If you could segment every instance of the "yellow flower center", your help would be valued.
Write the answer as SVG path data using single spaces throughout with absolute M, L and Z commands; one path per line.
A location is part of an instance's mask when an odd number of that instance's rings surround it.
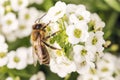
M 6 55 L 4 52 L 0 52 L 0 58 L 4 58 Z
M 75 29 L 74 31 L 74 35 L 76 38 L 80 38 L 81 36 L 82 31 L 79 29 Z
M 23 4 L 22 0 L 18 0 L 18 5 L 22 5 Z
M 58 56 L 62 56 L 62 52 L 59 50 L 56 51 L 56 52 Z
M 81 66 L 85 66 L 86 65 L 86 61 L 82 61 L 84 62 L 80 63 Z
M 100 70 L 103 72 L 107 72 L 109 70 L 107 69 L 109 68 L 105 67 Z
M 59 15 L 61 12 L 62 11 L 58 11 L 58 13 L 57 11 L 55 15 Z
M 21 30 L 25 29 L 25 25 L 20 25 L 19 28 Z
M 97 73 L 95 68 L 91 68 L 90 71 L 91 74 L 96 74 Z
M 96 45 L 96 44 L 98 41 L 98 39 L 94 36 L 92 40 L 92 45 Z
M 19 57 L 15 56 L 14 59 L 14 60 L 17 64 L 20 60 Z
M 84 56 L 87 54 L 87 50 L 83 49 L 82 51 L 81 49 L 81 55 Z
M 30 15 L 29 14 L 25 14 L 25 18 L 26 20 L 30 19 Z
M 11 20 L 7 20 L 6 22 L 9 26 L 10 24 L 11 26 L 12 22 Z
M 81 20 L 85 19 L 81 16 L 78 16 L 79 21 L 80 20 Z

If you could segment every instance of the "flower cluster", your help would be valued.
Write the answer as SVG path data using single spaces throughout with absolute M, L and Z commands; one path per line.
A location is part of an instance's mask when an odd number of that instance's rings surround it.
M 94 64 L 99 58 L 103 56 L 103 51 L 104 49 L 103 44 L 105 44 L 105 39 L 104 41 L 103 36 L 104 32 L 102 30 L 105 25 L 105 24 L 96 13 L 91 13 L 87 10 L 86 9 L 84 5 L 78 5 L 70 4 L 66 5 L 64 2 L 58 1 L 55 5 L 49 9 L 47 14 L 45 15 L 41 21 L 41 22 L 46 23 L 50 22 L 50 23 L 46 30 L 47 30 L 48 34 L 51 34 L 58 31 L 58 33 L 49 40 L 48 41 L 50 44 L 58 48 L 61 48 L 61 50 L 50 50 L 51 59 L 50 62 L 50 70 L 58 74 L 59 76 L 64 77 L 68 74 L 76 71 L 80 74 L 86 74 L 89 70 L 91 68 L 95 67 L 95 64 Z
M 104 57 L 103 57 L 99 60 L 96 62 L 96 68 L 90 68 L 88 73 L 87 73 L 84 75 L 78 75 L 80 76 L 76 79 L 79 80 L 119 80 L 120 78 L 120 73 L 118 73 L 119 71 L 118 66 L 115 65 L 120 65 L 119 60 L 120 59 L 115 56 L 109 53 L 105 53 Z M 115 63 L 116 62 L 118 63 Z
M 13 51 L 13 50 L 9 52 L 6 54 L 5 52 L 1 52 L 0 55 L 1 56 L 0 59 L 0 65 L 1 67 L 6 65 L 9 69 L 16 69 L 20 70 L 26 68 L 28 64 L 33 64 L 32 50 L 32 48 L 31 47 L 27 48 L 23 47 L 18 48 L 16 51 Z
M 34 7 L 27 8 L 28 5 L 36 2 L 37 3 L 41 3 L 44 1 L 42 0 L 35 0 L 37 1 L 33 0 L 2 0 L 0 3 L 0 9 L 1 7 L 0 16 L 1 20 L 0 21 L 0 32 L 2 32 L 4 34 L 8 41 L 14 41 L 18 38 L 23 38 L 29 36 L 32 30 L 32 25 L 33 25 L 35 20 L 41 15 L 45 12 L 38 10 Z

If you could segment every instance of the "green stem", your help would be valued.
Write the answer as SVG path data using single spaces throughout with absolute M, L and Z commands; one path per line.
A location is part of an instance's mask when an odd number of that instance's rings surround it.
M 65 80 L 69 80 L 69 79 L 71 75 L 72 74 L 68 74 L 64 79 Z
M 113 32 L 113 30 L 115 26 L 116 21 L 119 15 L 117 12 L 112 12 L 106 24 L 107 24 L 104 30 L 105 32 L 104 38 L 107 39 L 110 37 Z

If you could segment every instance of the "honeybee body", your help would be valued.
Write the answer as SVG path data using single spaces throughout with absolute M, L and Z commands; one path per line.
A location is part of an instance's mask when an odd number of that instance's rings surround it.
M 44 43 L 43 43 L 45 36 L 45 30 L 42 28 L 46 27 L 41 24 L 36 24 L 34 25 L 33 26 L 33 30 L 31 35 L 31 39 L 33 48 L 33 55 L 35 66 L 37 62 L 37 59 L 41 65 L 42 64 L 48 65 L 50 61 L 50 58 L 48 52 Z

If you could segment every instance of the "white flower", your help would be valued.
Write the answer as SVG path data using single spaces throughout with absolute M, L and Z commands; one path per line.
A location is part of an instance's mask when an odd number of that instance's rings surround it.
M 63 51 L 62 51 L 56 50 L 58 51 L 53 51 L 49 53 L 53 53 L 49 55 L 51 55 L 50 64 L 50 70 L 55 73 L 56 73 L 61 77 L 63 77 L 68 76 L 66 75 L 72 72 L 76 71 L 76 68 L 75 63 L 71 60 L 70 60 L 65 56 L 64 55 Z M 58 45 L 58 47 L 59 47 L 59 46 Z
M 32 25 L 36 23 L 33 22 L 38 18 L 39 18 L 39 15 L 42 15 L 44 12 L 41 11 L 40 13 L 37 9 L 33 8 L 31 8 L 27 9 L 29 8 L 24 8 L 24 9 L 19 11 L 19 24 L 18 28 L 15 32 L 15 33 L 18 38 L 22 38 L 30 35 L 32 31 Z
M 0 67 L 1 67 L 7 64 L 8 58 L 7 56 L 8 46 L 5 42 L 5 40 L 4 36 L 0 35 Z
M 18 22 L 14 13 L 7 13 L 6 15 L 1 18 L 3 18 L 2 21 L 2 32 L 6 34 L 8 34 L 13 31 L 17 29 L 18 25 Z
M 120 80 L 120 74 L 116 76 L 115 79 L 116 80 Z
M 5 52 L 1 52 L 0 50 L 0 67 L 1 67 L 7 64 L 8 60 L 7 54 Z
M 87 11 L 80 8 L 79 10 L 79 6 L 78 8 L 75 12 L 74 14 L 69 15 L 69 21 L 70 25 L 72 22 L 74 24 L 78 22 L 83 21 L 87 23 L 90 19 L 90 13 Z M 82 6 L 81 4 L 80 6 Z
M 59 28 L 59 24 L 55 23 L 50 23 L 48 27 L 47 28 L 48 32 L 49 30 L 49 34 L 47 35 L 49 35 L 56 32 L 60 30 Z
M 57 59 L 58 60 L 51 59 L 50 62 L 50 68 L 52 72 L 57 73 L 60 77 L 64 77 L 68 75 L 66 74 L 68 74 L 75 71 L 76 69 L 74 62 L 73 62 L 69 60 L 65 57 L 64 56 Z M 61 59 L 60 60 L 60 58 L 61 58 Z
M 66 12 L 67 16 L 72 15 L 70 14 L 74 14 L 78 7 L 77 5 L 73 4 L 68 4 L 66 7 Z
M 110 76 L 107 76 L 100 78 L 100 80 L 116 80 L 114 77 Z
M 95 54 L 95 48 L 91 46 L 85 46 L 85 47 L 81 45 L 75 45 L 73 48 L 74 53 L 74 57 L 73 55 L 75 61 L 79 62 L 80 61 L 82 60 L 80 59 L 86 59 L 88 61 L 93 61 L 95 56 L 94 52 Z
M 7 67 L 11 69 L 15 68 L 19 70 L 24 69 L 27 65 L 27 52 L 26 48 L 22 47 L 20 48 L 18 48 L 16 52 L 14 51 L 9 52 L 8 55 L 9 60 L 7 66 Z
M 34 22 L 39 16 L 39 11 L 35 8 L 31 7 L 33 8 L 28 8 L 30 9 L 26 8 L 22 9 L 24 10 L 19 11 L 19 16 L 18 14 L 19 18 L 19 22 L 22 23 L 27 22 L 25 24 L 29 26 L 29 27 L 34 24 Z M 42 13 L 42 12 L 41 11 L 41 13 Z
M 22 10 L 24 8 L 28 6 L 28 0 L 10 0 L 11 5 L 13 10 L 16 11 Z
M 89 72 L 89 69 L 95 67 L 94 63 L 86 60 L 85 59 L 81 59 L 81 61 L 77 62 L 75 62 L 77 68 L 77 72 L 80 74 L 85 74 Z
M 96 13 L 92 13 L 94 14 L 91 14 L 90 18 L 90 22 L 88 22 L 92 25 L 90 26 L 94 26 L 92 27 L 96 30 L 94 31 L 101 30 L 105 27 L 105 24 Z
M 105 34 L 101 31 L 97 31 L 96 33 L 92 32 L 89 33 L 89 36 L 85 44 L 85 45 L 89 45 L 95 47 L 96 47 L 96 52 L 99 52 L 97 53 L 101 52 L 100 53 L 103 52 L 104 48 L 102 45 L 106 42 L 105 41 L 103 38 L 103 34 Z
M 5 36 L 7 40 L 7 41 L 12 42 L 16 40 L 17 38 L 16 33 L 14 32 L 12 32 L 8 34 L 5 34 Z
M 21 38 L 29 36 L 32 31 L 32 27 L 31 26 L 33 25 L 30 26 L 24 23 L 20 23 L 19 21 L 19 24 L 18 29 L 14 32 L 16 37 Z
M 69 25 L 66 30 L 66 34 L 68 35 L 68 41 L 72 44 L 76 44 L 80 42 L 85 42 L 87 39 L 89 35 L 88 32 L 88 28 L 87 24 L 83 22 L 79 22 L 79 23 L 73 25 Z
M 40 71 L 36 74 L 35 74 L 32 76 L 31 77 L 29 80 L 46 80 L 44 73 L 41 71 Z
M 97 62 L 97 67 L 98 75 L 101 77 L 112 76 L 113 73 L 115 69 L 115 64 L 114 64 L 116 59 L 115 56 L 111 55 L 112 54 L 105 53 L 104 57 L 102 57 L 102 59 Z
M 115 62 L 115 71 L 117 75 L 116 79 L 117 77 L 118 79 L 116 80 L 119 80 L 120 78 L 120 57 L 118 57 Z
M 54 22 L 63 17 L 65 13 L 66 9 L 66 4 L 63 2 L 59 1 L 54 5 L 56 6 L 51 7 L 46 15 L 43 20 L 43 22 L 47 23 L 50 22 L 48 21 Z M 46 21 L 47 21 L 48 22 L 46 22 Z
M 94 75 L 88 74 L 84 74 L 86 75 L 79 75 L 77 79 L 78 80 L 99 80 L 99 77 Z
M 4 80 L 14 80 L 12 77 L 8 77 Z
M 4 7 L 0 5 L 0 17 L 4 15 L 5 11 Z

